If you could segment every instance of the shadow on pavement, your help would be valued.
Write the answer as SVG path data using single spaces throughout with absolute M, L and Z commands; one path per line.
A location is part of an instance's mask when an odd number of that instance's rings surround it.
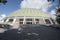
M 25 25 L 20 27 L 22 27 L 22 29 L 21 30 L 15 29 L 8 30 L 6 31 L 0 35 L 0 40 L 60 40 L 60 29 L 55 28 L 46 26 L 44 25 L 35 26 L 33 25 Z

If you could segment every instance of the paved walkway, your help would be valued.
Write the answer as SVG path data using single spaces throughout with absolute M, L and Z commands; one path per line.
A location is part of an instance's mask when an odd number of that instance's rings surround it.
M 5 31 L 5 29 L 1 28 L 0 29 L 0 33 L 6 32 Z
M 60 29 L 58 28 L 51 27 L 45 26 L 39 26 L 33 27 L 30 25 L 31 26 L 26 26 L 28 27 L 24 28 L 20 31 L 16 30 L 18 29 L 9 30 L 5 32 L 0 34 L 0 40 L 60 40 Z

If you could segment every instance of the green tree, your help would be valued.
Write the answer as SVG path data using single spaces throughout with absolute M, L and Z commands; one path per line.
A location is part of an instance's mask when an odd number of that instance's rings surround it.
M 7 2 L 7 0 L 0 0 L 0 3 L 6 4 Z
M 57 21 L 59 25 L 60 23 L 60 0 L 58 0 L 59 2 L 57 3 L 59 3 L 57 8 L 56 11 L 56 17 L 57 15 L 56 20 Z
M 57 23 L 60 24 L 60 17 L 58 18 L 56 18 Z
M 57 21 L 59 25 L 60 23 L 60 9 L 59 6 L 56 12 L 56 17 L 57 15 L 56 20 Z

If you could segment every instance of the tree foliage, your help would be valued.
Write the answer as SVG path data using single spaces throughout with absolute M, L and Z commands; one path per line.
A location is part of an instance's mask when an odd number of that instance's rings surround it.
M 60 17 L 56 19 L 57 23 L 60 24 Z
M 60 23 L 60 8 L 58 8 L 56 12 L 56 14 L 58 14 L 56 18 L 56 20 L 58 23 L 59 25 Z
M 59 9 L 58 7 L 57 12 L 60 12 L 60 8 Z
M 53 1 L 54 2 L 56 0 L 47 0 L 48 2 Z
M 0 0 L 0 3 L 6 4 L 7 2 L 7 0 Z
M 57 21 L 59 25 L 60 23 L 60 0 L 57 1 L 59 1 L 58 4 L 59 2 L 56 12 L 56 17 L 57 15 L 56 20 Z

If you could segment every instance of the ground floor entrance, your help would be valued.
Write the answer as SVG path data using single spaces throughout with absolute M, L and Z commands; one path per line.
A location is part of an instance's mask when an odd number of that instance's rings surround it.
M 51 19 L 47 17 L 15 17 L 13 18 L 7 18 L 4 22 L 12 24 L 18 26 L 16 25 L 27 24 L 53 24 L 53 23 Z

